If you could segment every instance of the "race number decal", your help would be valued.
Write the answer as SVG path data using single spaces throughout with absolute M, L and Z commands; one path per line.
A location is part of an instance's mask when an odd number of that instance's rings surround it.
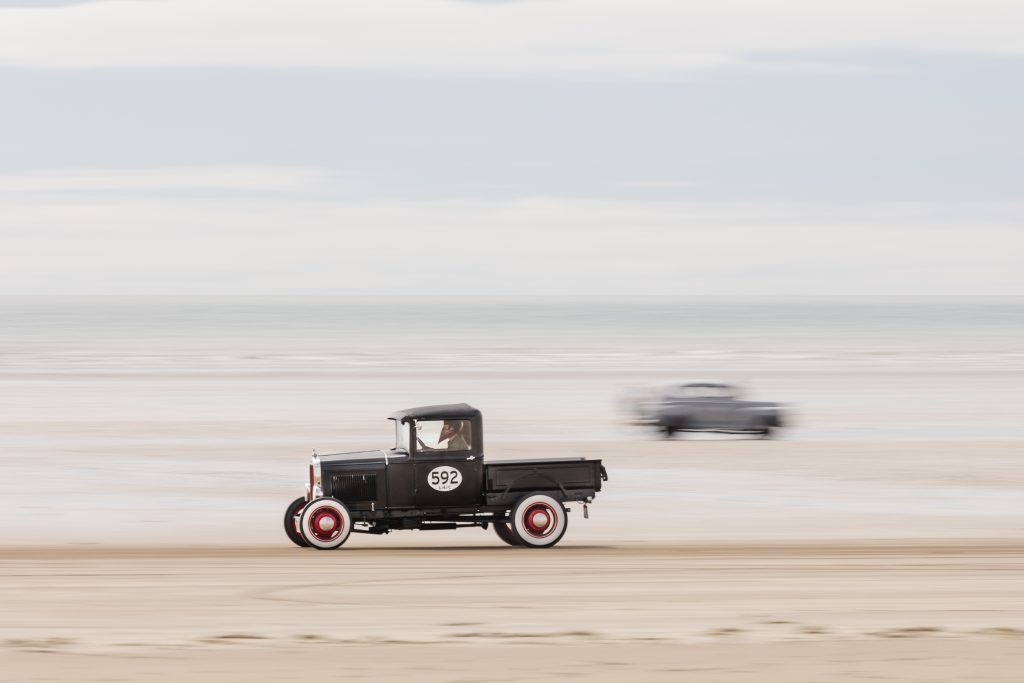
M 448 466 L 440 466 L 431 470 L 427 476 L 427 480 L 430 487 L 438 491 L 445 492 L 451 491 L 457 488 L 462 482 L 462 477 L 460 472 L 455 468 Z

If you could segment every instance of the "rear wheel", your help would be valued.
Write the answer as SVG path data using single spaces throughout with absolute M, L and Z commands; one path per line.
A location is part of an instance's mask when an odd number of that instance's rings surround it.
M 306 503 L 306 499 L 303 496 L 293 501 L 287 508 L 284 517 L 284 529 L 287 536 L 294 544 L 300 547 L 308 547 L 309 544 L 304 540 L 299 530 L 299 520 L 302 510 Z
M 562 503 L 545 494 L 535 493 L 523 497 L 513 508 L 511 516 L 511 527 L 517 541 L 523 546 L 537 548 L 552 547 L 560 541 L 567 528 L 567 512 Z
M 302 511 L 300 519 L 300 529 L 303 539 L 311 546 L 321 550 L 331 550 L 339 547 L 346 542 L 351 532 L 352 526 L 350 513 L 344 504 L 334 498 L 319 498 L 309 503 Z
M 517 546 L 521 545 L 515 536 L 511 524 L 504 522 L 497 522 L 493 525 L 497 536 L 505 543 L 511 546 Z

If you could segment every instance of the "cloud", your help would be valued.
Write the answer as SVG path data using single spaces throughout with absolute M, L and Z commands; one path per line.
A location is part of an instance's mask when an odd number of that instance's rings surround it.
M 633 189 L 652 189 L 656 190 L 663 189 L 690 189 L 695 185 L 691 182 L 680 180 L 632 180 L 628 181 L 624 181 L 619 184 L 623 187 Z
M 836 53 L 885 50 L 966 54 L 1024 54 L 1024 38 L 1018 28 L 1024 21 L 1024 3 L 1006 1 L 856 0 L 765 2 L 758 0 L 724 0 L 712 3 L 687 3 L 674 0 L 535 0 L 526 2 L 486 3 L 445 0 L 261 0 L 146 2 L 116 0 L 53 8 L 0 10 L 0 65 L 51 68 L 209 66 L 274 67 L 326 67 L 479 74 L 655 78 L 695 69 L 758 65 L 757 55 Z
M 311 168 L 251 165 L 205 165 L 195 166 L 126 169 L 88 168 L 55 169 L 0 173 L 0 193 L 149 191 L 154 192 L 193 191 L 271 193 L 328 194 L 351 189 L 352 183 L 340 173 Z
M 1024 208 L 1021 204 L 880 205 L 858 206 L 579 200 L 553 197 L 502 201 L 439 201 L 361 202 L 281 196 L 189 195 L 144 192 L 53 195 L 30 192 L 6 196 L 0 214 L 0 289 L 8 294 L 310 294 L 430 296 L 464 293 L 469 282 L 476 297 L 503 295 L 582 295 L 1024 294 L 1024 277 L 1017 257 L 1024 249 L 1024 234 L 1018 228 Z
M 93 2 L 104 1 L 102 0 L 0 0 L 0 8 L 35 8 L 65 6 Z

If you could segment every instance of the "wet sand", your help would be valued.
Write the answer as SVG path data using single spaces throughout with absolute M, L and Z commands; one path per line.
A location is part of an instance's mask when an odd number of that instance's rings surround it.
M 5 547 L 0 554 L 0 681 L 199 680 L 203 681 L 284 680 L 304 673 L 367 680 L 558 680 L 581 676 L 591 680 L 796 681 L 849 680 L 949 681 L 1018 681 L 1024 663 L 1024 540 L 968 540 L 654 544 L 567 544 L 543 551 L 492 546 L 407 546 L 398 537 L 389 549 L 353 545 L 331 553 L 284 547 L 123 546 Z
M 601 544 L 644 541 L 663 543 L 893 539 L 1024 538 L 1024 441 L 763 441 L 746 438 L 686 438 L 668 441 L 638 429 L 634 441 L 551 443 L 533 442 L 488 442 L 487 458 L 502 459 L 572 456 L 603 459 L 610 477 L 584 520 L 578 505 L 572 505 L 565 543 Z M 248 442 L 224 444 L 195 425 L 188 433 L 208 439 L 199 447 L 156 446 L 129 440 L 112 448 L 82 441 L 79 447 L 0 455 L 5 477 L 0 478 L 0 545 L 207 545 L 211 546 L 287 544 L 280 525 L 286 504 L 303 493 L 310 455 L 302 449 Z M 353 547 L 390 549 L 406 545 L 496 545 L 495 535 L 475 530 L 394 533 L 385 537 L 354 536 L 348 543 Z M 380 448 L 383 441 L 347 439 L 336 450 Z

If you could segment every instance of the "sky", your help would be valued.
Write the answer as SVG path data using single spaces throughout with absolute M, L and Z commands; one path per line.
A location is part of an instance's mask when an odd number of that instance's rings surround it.
M 1024 3 L 992 1 L 674 2 L 642 0 L 347 0 L 0 0 L 0 285 L 7 294 L 259 294 L 367 296 L 798 295 L 1024 295 L 1024 196 L 1024 30 Z

